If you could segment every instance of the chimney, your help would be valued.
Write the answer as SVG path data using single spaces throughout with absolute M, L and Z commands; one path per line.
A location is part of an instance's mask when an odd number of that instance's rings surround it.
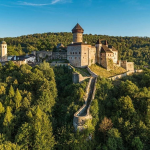
M 105 44 L 108 48 L 108 44 L 106 39 L 105 42 Z

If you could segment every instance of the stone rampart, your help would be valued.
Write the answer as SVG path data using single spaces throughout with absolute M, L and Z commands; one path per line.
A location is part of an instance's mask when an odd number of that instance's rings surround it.
M 96 89 L 97 77 L 94 84 L 94 86 L 91 102 L 90 100 L 90 104 L 87 111 L 87 114 L 90 115 L 90 110 L 91 104 L 95 97 Z
M 86 121 L 92 119 L 92 116 L 90 114 L 90 109 L 91 103 L 95 96 L 96 86 L 95 87 L 96 83 L 96 78 L 94 81 L 94 77 L 91 77 L 87 86 L 86 90 L 85 99 L 85 103 L 74 115 L 73 123 L 75 130 L 79 129 L 79 131 L 83 130 L 86 127 L 85 124 Z M 90 84 L 92 84 L 94 84 L 93 87 L 93 89 L 91 89 L 89 88 L 93 86 Z M 91 92 L 92 92 L 92 96 L 90 97 Z
M 51 66 L 69 66 L 71 64 L 67 63 L 50 63 Z
M 87 104 L 88 97 L 90 90 L 90 86 L 92 79 L 91 77 L 86 88 L 85 97 L 84 95 L 85 104 Z
M 129 71 L 125 73 L 111 77 L 107 78 L 112 80 L 113 80 L 113 81 L 117 79 L 119 79 L 126 76 L 130 75 L 134 73 L 140 73 L 144 71 L 141 69 L 139 70 Z
M 91 104 L 95 97 L 96 87 L 97 77 L 98 76 L 94 73 L 87 67 L 87 69 L 93 77 L 91 77 L 88 84 L 86 88 L 85 99 L 84 97 L 85 103 L 74 115 L 73 123 L 75 130 L 79 129 L 79 131 L 80 131 L 86 128 L 85 124 L 87 120 L 93 119 L 92 118 L 92 116 L 90 114 L 90 110 Z M 114 80 L 119 79 L 126 76 L 130 75 L 137 72 L 143 72 L 143 70 L 136 70 L 134 71 L 129 71 L 125 73 L 118 75 L 108 78 L 109 79 Z M 92 96 L 90 97 L 90 95 L 92 92 Z M 89 97 L 91 98 L 89 99 L 88 99 Z M 92 87 L 91 89 L 89 88 Z M 94 79 L 95 77 L 95 81 Z M 93 79 L 93 83 L 92 81 Z
M 96 75 L 95 73 L 91 71 L 91 70 L 87 65 L 87 69 L 91 75 L 91 76 L 96 77 L 97 77 L 97 73 Z

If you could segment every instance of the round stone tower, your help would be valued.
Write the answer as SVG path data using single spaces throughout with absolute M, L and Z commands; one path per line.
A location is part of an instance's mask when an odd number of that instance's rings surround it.
M 7 61 L 7 43 L 4 41 L 2 41 L 0 47 L 0 58 L 2 62 Z
M 73 42 L 76 43 L 82 43 L 83 39 L 83 35 L 84 29 L 77 23 L 75 27 L 72 29 L 73 37 Z

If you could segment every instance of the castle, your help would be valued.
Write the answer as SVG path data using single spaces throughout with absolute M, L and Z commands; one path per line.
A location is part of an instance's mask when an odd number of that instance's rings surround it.
M 67 59 L 73 66 L 78 67 L 83 67 L 90 66 L 93 64 L 97 63 L 102 66 L 108 70 L 112 70 L 116 64 L 116 66 L 120 66 L 124 68 L 128 71 L 134 70 L 134 64 L 133 62 L 121 61 L 118 60 L 118 50 L 116 50 L 113 46 L 109 45 L 108 44 L 106 39 L 103 45 L 100 39 L 99 39 L 96 44 L 95 46 L 90 45 L 85 42 L 84 44 L 83 41 L 83 35 L 84 29 L 77 23 L 75 27 L 72 29 L 73 37 L 73 42 L 67 46 Z
M 91 64 L 96 64 L 96 63 L 100 65 L 108 70 L 113 70 L 114 68 L 114 66 L 118 66 L 122 67 L 128 71 L 133 71 L 134 69 L 134 63 L 132 62 L 130 62 L 118 60 L 118 50 L 116 50 L 113 46 L 109 45 L 108 44 L 106 39 L 104 42 L 104 44 L 102 44 L 102 40 L 99 39 L 96 44 L 97 45 L 93 46 L 83 42 L 83 37 L 84 29 L 77 23 L 75 27 L 72 29 L 73 37 L 73 42 L 67 46 L 67 52 L 61 50 L 60 52 L 42 51 L 37 51 L 39 52 L 33 51 L 32 54 L 36 56 L 36 60 L 39 62 L 43 61 L 43 59 L 48 58 L 48 60 L 59 59 L 67 59 L 71 65 L 73 65 L 75 67 L 85 67 L 93 65 Z M 3 62 L 7 61 L 7 43 L 4 41 L 2 41 L 0 47 L 0 61 Z M 58 43 L 57 49 L 61 49 L 65 47 L 60 43 L 59 45 Z M 21 59 L 18 57 L 17 61 L 20 61 L 20 64 L 22 64 L 22 58 Z M 35 58 L 31 58 L 34 59 L 32 62 L 35 62 Z M 25 58 L 23 59 L 25 62 L 26 57 L 24 55 Z M 15 59 L 11 59 L 12 61 L 16 61 Z

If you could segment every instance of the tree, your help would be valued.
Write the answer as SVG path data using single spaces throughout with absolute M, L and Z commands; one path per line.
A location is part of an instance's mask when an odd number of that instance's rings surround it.
M 132 146 L 133 150 L 143 150 L 143 148 L 144 146 L 139 137 L 135 137 L 132 141 Z
M 18 89 L 17 88 L 14 99 L 16 107 L 17 110 L 21 105 L 22 96 L 21 95 Z
M 108 131 L 108 135 L 107 146 L 109 150 L 124 150 L 123 141 L 120 135 L 121 135 L 118 130 L 119 129 L 113 128 Z
M 126 95 L 133 97 L 134 97 L 135 93 L 139 90 L 137 86 L 135 84 L 128 80 L 127 79 L 124 83 L 122 80 L 121 85 L 121 91 L 123 95 L 128 96 Z
M 103 132 L 104 136 L 104 140 L 105 142 L 106 132 L 112 128 L 113 124 L 111 120 L 106 117 L 104 117 L 104 119 L 102 121 L 99 125 L 99 131 Z
M 12 138 L 11 137 L 11 133 L 13 129 L 13 126 L 12 121 L 14 117 L 11 112 L 11 109 L 8 105 L 6 111 L 4 118 L 3 125 L 4 126 L 3 129 L 3 133 L 5 133 L 6 134 L 8 139 Z
M 133 115 L 135 112 L 134 106 L 130 97 L 128 96 L 124 97 L 123 95 L 118 101 L 118 112 L 120 110 L 121 111 L 121 115 L 125 118 L 129 118 L 128 117 Z
M 14 97 L 15 93 L 12 85 L 11 84 L 9 91 L 9 97 L 10 99 Z
M 146 114 L 147 112 L 145 119 L 147 125 L 150 129 L 150 99 L 148 99 L 147 102 L 147 111 Z

